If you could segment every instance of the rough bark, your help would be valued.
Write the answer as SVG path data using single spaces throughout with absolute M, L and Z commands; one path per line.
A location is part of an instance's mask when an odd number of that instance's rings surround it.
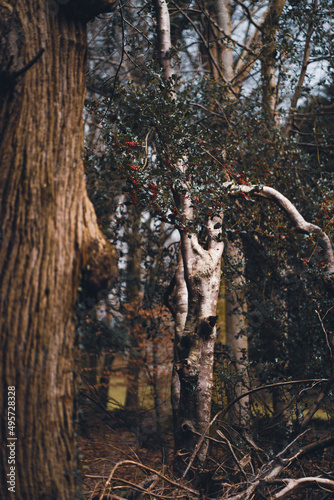
M 68 500 L 75 497 L 74 395 L 75 391 L 74 357 L 75 331 L 74 309 L 81 270 L 89 266 L 89 285 L 92 291 L 109 285 L 116 272 L 116 254 L 100 233 L 93 208 L 86 194 L 82 159 L 83 145 L 82 113 L 85 93 L 86 35 L 85 23 L 76 15 L 75 5 L 70 2 L 44 2 L 40 0 L 19 0 L 14 6 L 0 1 L 0 39 L 2 58 L 0 97 L 0 153 L 1 163 L 0 186 L 1 218 L 0 265 L 0 319 L 1 341 L 0 374 L 2 382 L 0 404 L 2 445 L 0 459 L 1 481 L 0 498 Z M 15 493 L 8 492 L 8 450 L 7 387 L 15 387 Z M 94 12 L 98 14 L 100 2 L 85 2 L 81 4 L 83 10 L 94 4 Z M 103 2 L 105 8 L 112 9 L 112 2 Z

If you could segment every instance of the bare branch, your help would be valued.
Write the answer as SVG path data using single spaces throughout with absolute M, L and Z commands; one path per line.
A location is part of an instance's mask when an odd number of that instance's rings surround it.
M 224 443 L 226 443 L 229 449 L 234 461 L 236 464 L 239 470 L 246 480 L 247 482 L 247 477 L 240 462 L 237 457 L 230 442 L 218 428 L 216 431 L 219 436 L 220 436 Z
M 285 459 L 281 459 L 284 465 L 292 463 L 296 459 L 306 455 L 309 453 L 313 453 L 320 450 L 334 446 L 334 437 L 330 437 L 311 443 L 310 443 L 302 448 L 301 448 L 293 455 Z
M 220 66 L 216 60 L 213 56 L 208 43 L 207 41 L 197 26 L 191 18 L 185 13 L 183 9 L 178 6 L 173 0 L 171 0 L 171 2 L 178 10 L 191 24 L 200 38 L 207 52 L 221 79 L 228 87 L 228 88 L 233 95 L 237 98 L 239 98 L 238 97 L 232 86 L 229 83 L 224 76 L 221 70 Z
M 201 9 L 201 11 L 204 15 L 209 21 L 220 33 L 224 35 L 224 37 L 233 43 L 233 45 L 236 45 L 241 48 L 245 51 L 252 55 L 256 57 L 257 55 L 250 47 L 236 40 L 231 36 L 217 23 L 214 20 L 204 9 Z
M 294 493 L 299 490 L 310 486 L 320 488 L 326 491 L 334 491 L 334 481 L 329 479 L 313 477 L 305 477 L 298 479 L 282 479 L 283 482 L 286 483 L 286 487 L 278 493 L 273 496 L 273 500 L 282 500 L 290 497 Z
M 330 381 L 328 379 L 306 379 L 308 380 L 289 381 L 276 383 L 258 387 L 242 394 L 236 398 L 230 403 L 226 407 L 225 409 L 218 412 L 207 425 L 193 452 L 191 456 L 186 470 L 183 475 L 184 478 L 190 469 L 199 450 L 203 442 L 206 437 L 208 431 L 218 417 L 224 418 L 228 412 L 237 402 L 246 397 L 257 392 L 275 387 L 287 385 L 291 385 L 304 383 L 313 382 L 321 383 Z M 232 498 L 235 500 L 243 498 L 245 497 L 237 496 Z
M 331 364 L 333 365 L 333 352 L 332 347 L 329 340 L 327 331 L 326 330 L 323 323 L 323 320 L 320 315 L 318 311 L 316 309 L 316 314 L 317 314 L 324 333 L 325 334 L 326 342 L 330 355 Z
M 262 32 L 263 28 L 259 25 L 254 20 L 250 11 L 248 7 L 240 0 L 236 0 L 236 4 L 237 3 L 242 7 L 245 12 L 247 17 L 251 23 L 252 24 L 256 27 L 255 28 L 261 32 Z
M 125 461 L 118 462 L 113 468 L 107 480 L 103 490 L 101 494 L 100 498 L 102 498 L 106 491 L 106 489 L 110 484 L 114 476 L 114 474 L 117 468 L 124 465 L 131 465 L 139 467 L 152 473 L 158 476 L 170 484 L 176 487 L 184 490 L 191 494 L 196 495 L 194 496 L 199 496 L 199 493 L 195 490 L 184 485 L 178 482 L 172 480 L 166 476 L 159 472 L 139 462 L 134 461 L 130 460 L 123 460 Z
M 231 194 L 243 193 L 252 195 L 274 201 L 286 214 L 297 230 L 303 233 L 315 235 L 321 248 L 324 250 L 324 260 L 327 266 L 327 273 L 330 275 L 334 275 L 334 256 L 331 241 L 327 234 L 317 225 L 307 222 L 293 204 L 285 196 L 275 189 L 267 186 L 256 186 L 236 185 L 232 183 L 224 183 L 231 190 Z

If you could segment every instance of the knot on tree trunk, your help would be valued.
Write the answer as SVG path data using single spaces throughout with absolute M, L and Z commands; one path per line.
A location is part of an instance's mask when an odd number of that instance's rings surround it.
M 214 327 L 215 327 L 218 317 L 219 316 L 210 316 L 206 318 L 202 320 L 201 320 L 199 328 L 199 335 L 204 338 L 207 339 L 212 335 Z
M 116 279 L 118 274 L 117 261 L 117 253 L 113 246 L 106 241 L 107 240 L 101 241 L 94 240 L 91 244 L 87 263 L 83 275 L 82 285 L 85 295 L 91 297 L 95 297 L 101 294 L 101 291 L 108 291 Z
M 195 433 L 195 429 L 193 423 L 189 420 L 185 420 L 181 425 L 180 427 L 183 433 Z

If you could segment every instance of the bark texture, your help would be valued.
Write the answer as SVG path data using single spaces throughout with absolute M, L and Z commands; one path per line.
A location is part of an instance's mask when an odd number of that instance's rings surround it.
M 207 239 L 204 246 L 200 244 L 196 234 L 189 235 L 185 230 L 180 232 L 181 238 L 179 262 L 176 279 L 176 292 L 177 304 L 175 348 L 175 358 L 172 393 L 175 427 L 174 431 L 175 441 L 175 450 L 174 469 L 180 476 L 185 472 L 188 459 L 195 449 L 201 435 L 205 431 L 210 420 L 212 392 L 214 346 L 216 338 L 217 306 L 221 274 L 221 258 L 224 246 L 223 242 L 219 240 L 218 218 L 207 222 Z M 194 463 L 196 467 L 204 465 L 207 452 L 208 442 L 204 441 L 196 456 Z M 193 214 L 189 198 L 182 196 L 180 209 L 189 220 Z
M 71 2 L 45 2 L 41 0 L 20 0 L 11 3 L 0 2 L 0 39 L 2 59 L 0 78 L 0 201 L 1 205 L 0 278 L 0 322 L 1 340 L 0 373 L 2 388 L 0 393 L 1 441 L 0 467 L 1 475 L 0 498 L 69 500 L 75 497 L 74 386 L 75 327 L 74 310 L 81 271 L 89 264 L 91 290 L 108 287 L 116 272 L 116 254 L 100 233 L 93 208 L 86 194 L 82 159 L 83 145 L 83 130 L 82 115 L 85 92 L 84 74 L 86 62 L 86 28 Z M 15 495 L 8 492 L 8 455 L 7 386 L 15 387 L 15 434 L 17 438 L 15 452 Z M 96 10 L 100 2 L 91 2 Z M 90 2 L 82 2 L 87 8 Z
M 166 79 L 170 78 L 174 73 L 173 63 L 171 58 L 170 51 L 172 47 L 171 40 L 171 30 L 169 13 L 167 4 L 166 0 L 154 0 L 154 5 L 156 13 L 157 24 L 158 46 L 159 62 L 164 71 L 164 75 Z
M 275 121 L 276 99 L 277 101 L 276 90 L 277 85 L 276 70 L 276 40 L 279 20 L 286 2 L 286 0 L 273 0 L 270 4 L 267 12 L 261 27 L 262 37 L 261 66 L 263 89 L 263 108 L 270 121 Z
M 230 15 L 231 8 L 229 0 L 215 0 L 215 4 L 214 2 L 217 18 L 217 23 L 220 29 L 220 32 L 218 36 L 222 33 L 230 40 L 232 35 L 231 20 L 231 13 Z M 231 82 L 234 76 L 233 63 L 233 53 L 231 49 L 227 47 L 221 46 L 221 53 L 219 59 L 222 65 L 222 70 L 225 82 Z

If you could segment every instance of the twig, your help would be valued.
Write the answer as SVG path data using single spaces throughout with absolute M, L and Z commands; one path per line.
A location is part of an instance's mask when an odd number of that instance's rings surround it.
M 263 32 L 263 28 L 255 22 L 249 9 L 241 0 L 236 0 L 237 3 L 242 7 L 246 14 L 249 20 L 255 27 L 255 28 L 261 32 Z
M 278 458 L 282 456 L 286 453 L 288 449 L 292 447 L 294 443 L 298 440 L 304 435 L 308 432 L 309 432 L 310 429 L 306 429 L 301 433 L 292 441 L 279 453 L 277 455 Z
M 102 499 L 107 487 L 110 483 L 117 468 L 123 465 L 134 465 L 144 469 L 153 473 L 157 475 L 167 482 L 178 488 L 180 488 L 196 496 L 200 496 L 198 492 L 184 485 L 170 479 L 164 475 L 159 472 L 144 465 L 140 463 L 130 460 L 126 460 L 117 463 L 112 470 L 107 480 L 102 493 L 99 500 L 103 500 Z
M 334 437 L 330 437 L 317 442 L 311 443 L 302 448 L 294 455 L 282 460 L 283 463 L 287 463 L 287 462 L 291 463 L 298 458 L 307 454 L 313 452 L 326 448 L 328 448 L 334 446 Z
M 242 394 L 229 403 L 225 409 L 218 412 L 207 425 L 201 437 L 198 442 L 192 455 L 190 459 L 187 467 L 182 477 L 183 480 L 189 471 L 198 452 L 203 442 L 206 437 L 207 432 L 219 416 L 223 418 L 232 407 L 239 401 L 245 397 L 251 394 L 264 390 L 275 387 L 287 385 L 291 385 L 303 383 L 316 382 L 321 383 L 325 382 L 329 382 L 330 379 L 309 379 L 305 380 L 295 381 L 280 382 L 276 383 L 258 387 Z
M 307 487 L 311 486 L 320 488 L 326 491 L 334 491 L 334 481 L 329 479 L 313 477 L 306 477 L 298 479 L 281 479 L 286 484 L 285 488 L 273 496 L 273 500 L 282 500 L 290 497 L 294 493 L 298 490 Z
M 233 448 L 230 442 L 219 429 L 216 432 L 224 441 L 227 445 L 236 464 L 239 470 L 244 477 L 247 482 L 247 477 L 237 457 L 234 452 Z
M 331 365 L 333 365 L 333 353 L 332 348 L 330 344 L 327 332 L 324 326 L 323 321 L 318 311 L 316 310 L 315 309 L 316 314 L 317 314 L 321 325 L 324 333 L 325 335 L 327 345 L 330 355 Z M 327 312 L 326 315 L 328 312 L 327 310 Z
M 176 495 L 167 496 L 169 495 L 161 495 L 155 492 L 152 492 L 149 490 L 128 480 L 122 479 L 124 478 L 120 478 L 116 477 L 118 478 L 114 478 L 114 481 L 117 481 L 132 487 L 132 488 L 149 495 L 157 498 L 166 499 L 171 498 L 169 499 L 174 499 Z M 99 500 L 103 500 L 104 495 L 105 491 L 102 491 L 104 492 L 100 495 Z

